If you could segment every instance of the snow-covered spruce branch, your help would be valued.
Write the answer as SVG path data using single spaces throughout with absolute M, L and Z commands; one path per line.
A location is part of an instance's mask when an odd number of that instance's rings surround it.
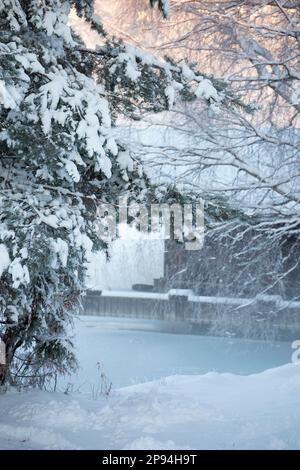
M 116 204 L 120 195 L 126 193 L 142 202 L 156 196 L 156 188 L 144 172 L 141 162 L 131 157 L 131 152 L 117 140 L 113 128 L 115 116 L 130 113 L 130 108 L 159 111 L 171 108 L 177 95 L 186 100 L 196 99 L 213 108 L 240 105 L 240 101 L 223 82 L 201 75 L 186 64 L 178 65 L 169 61 L 159 61 L 125 44 L 109 41 L 93 53 L 85 48 L 80 39 L 73 34 L 68 22 L 71 7 L 100 33 L 104 33 L 101 23 L 95 14 L 93 0 L 67 1 L 52 0 L 38 1 L 0 0 L 0 231 L 0 322 L 0 336 L 6 345 L 6 365 L 0 368 L 0 384 L 23 382 L 16 372 L 20 367 L 16 354 L 29 366 L 26 375 L 33 386 L 35 373 L 38 385 L 42 385 L 42 378 L 72 370 L 77 365 L 68 332 L 73 312 L 77 312 L 80 306 L 80 295 L 84 288 L 86 264 L 92 250 L 105 249 L 108 245 L 98 237 L 97 200 Z M 168 2 L 162 0 L 156 3 L 166 16 Z M 179 192 L 173 191 L 169 196 L 174 198 Z
M 203 99 L 213 110 L 218 111 L 222 106 L 229 107 L 239 107 L 248 112 L 253 112 L 253 107 L 244 103 L 230 88 L 226 82 L 210 76 L 203 75 L 193 67 L 182 61 L 178 64 L 170 59 L 160 60 L 151 54 L 129 44 L 114 40 L 109 40 L 105 45 L 99 46 L 95 49 L 80 48 L 80 53 L 95 56 L 95 73 L 99 81 L 104 84 L 109 98 L 113 105 L 114 110 L 124 114 L 124 111 L 156 112 L 172 108 L 179 97 L 184 101 L 191 101 L 197 99 Z M 136 100 L 136 96 L 144 97 L 144 103 Z

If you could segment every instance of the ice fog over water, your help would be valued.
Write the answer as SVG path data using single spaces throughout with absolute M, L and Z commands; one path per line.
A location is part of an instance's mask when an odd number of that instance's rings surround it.
M 127 290 L 131 289 L 133 284 L 139 283 L 152 285 L 155 278 L 159 278 L 163 276 L 163 266 L 164 260 L 163 256 L 164 250 L 164 241 L 149 237 L 142 236 L 138 231 L 131 227 L 123 224 L 120 228 L 120 238 L 114 241 L 110 250 L 110 258 L 108 262 L 103 251 L 92 255 L 88 266 L 87 281 L 88 288 L 93 289 L 121 289 Z
M 69 382 L 76 389 L 90 393 L 93 387 L 99 382 L 98 362 L 115 388 L 162 378 L 164 376 L 180 374 L 187 375 L 195 375 L 204 374 L 210 371 L 223 372 L 246 375 L 256 373 L 291 362 L 291 343 L 285 342 L 259 341 L 242 339 L 167 333 L 161 333 L 163 322 L 137 319 L 81 316 L 76 321 L 76 334 L 75 338 L 80 364 L 80 368 L 78 374 L 60 381 L 59 387 L 63 390 Z

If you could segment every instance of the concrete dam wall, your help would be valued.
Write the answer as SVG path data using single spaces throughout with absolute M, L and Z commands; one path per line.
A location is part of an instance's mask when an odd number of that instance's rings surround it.
M 300 339 L 300 302 L 284 300 L 279 296 L 261 295 L 254 298 L 236 298 L 195 296 L 191 290 L 175 289 L 165 293 L 125 291 L 87 291 L 83 301 L 83 314 L 88 315 L 134 318 L 141 319 L 158 320 L 166 322 L 169 326 L 170 331 L 197 334 L 206 334 L 220 336 L 233 336 L 260 339 L 289 340 Z

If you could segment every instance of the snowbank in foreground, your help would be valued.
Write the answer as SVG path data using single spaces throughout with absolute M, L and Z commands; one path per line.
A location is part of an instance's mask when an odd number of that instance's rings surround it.
M 229 374 L 210 373 L 200 376 L 172 376 L 161 380 L 119 389 L 108 398 L 93 399 L 82 395 L 68 395 L 35 391 L 24 393 L 11 392 L 0 397 L 0 448 L 85 449 L 271 449 L 300 448 L 300 364 L 289 364 L 256 375 L 244 376 Z

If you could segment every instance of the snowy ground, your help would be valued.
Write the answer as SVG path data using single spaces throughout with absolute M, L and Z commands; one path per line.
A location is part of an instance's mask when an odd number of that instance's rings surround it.
M 174 376 L 157 381 L 116 390 L 109 398 L 100 397 L 95 400 L 80 395 L 68 396 L 60 393 L 30 392 L 22 394 L 10 393 L 1 397 L 0 423 L 0 441 L 2 449 L 16 448 L 71 449 L 77 448 L 96 449 L 236 449 L 244 448 L 271 449 L 300 448 L 300 365 L 291 364 L 255 375 L 241 376 L 230 374 L 209 373 L 202 376 Z
M 54 392 L 29 391 L 25 393 L 11 391 L 0 397 L 0 449 L 78 449 L 238 449 L 242 448 L 271 449 L 300 448 L 300 364 L 288 364 L 251 375 L 214 372 L 199 375 L 175 375 L 113 390 L 109 397 L 100 396 L 96 386 L 94 393 L 73 391 L 69 396 L 60 391 Z M 242 345 L 226 338 L 222 343 L 206 342 L 206 348 L 200 348 L 201 337 L 182 335 L 182 345 L 179 344 L 179 336 L 142 331 L 143 322 L 135 324 L 141 331 L 121 330 L 121 324 L 110 320 L 105 323 L 85 319 L 76 326 L 81 335 L 78 347 L 83 369 L 87 366 L 87 351 L 83 354 L 84 342 L 88 341 L 91 354 L 102 352 L 104 362 L 107 345 L 103 345 L 104 328 L 109 339 L 111 348 L 111 357 L 117 356 L 127 344 L 128 349 L 123 351 L 123 355 L 107 364 L 113 376 L 118 369 L 122 374 L 121 382 L 125 380 L 124 361 L 128 361 L 127 368 L 128 382 L 133 371 L 129 361 L 144 348 L 145 353 L 144 364 L 151 363 L 149 375 L 157 375 L 167 370 L 166 355 L 176 350 L 169 337 L 177 342 L 180 354 L 190 343 L 190 350 L 185 350 L 188 362 L 198 352 L 212 354 L 214 344 L 216 362 L 223 347 L 223 356 L 230 356 L 227 362 L 221 364 L 224 371 L 232 363 L 232 369 L 237 369 L 232 351 L 243 353 Z M 264 358 L 264 364 L 270 363 L 272 350 L 279 365 L 284 358 L 289 346 L 282 343 L 265 346 L 261 349 L 253 342 L 243 349 L 248 351 L 248 359 L 253 368 L 259 364 L 258 357 Z M 160 371 L 155 368 L 157 359 L 153 352 L 156 340 L 156 357 L 162 356 L 162 367 Z M 198 368 L 211 367 L 212 361 L 199 361 Z M 190 374 L 198 373 L 195 360 L 191 365 Z M 260 351 L 253 362 L 254 351 Z M 132 341 L 136 336 L 141 342 Z M 174 362 L 180 358 L 179 352 Z M 85 373 L 90 374 L 88 366 Z M 184 370 L 184 363 L 179 366 Z M 154 358 L 150 361 L 151 352 Z

